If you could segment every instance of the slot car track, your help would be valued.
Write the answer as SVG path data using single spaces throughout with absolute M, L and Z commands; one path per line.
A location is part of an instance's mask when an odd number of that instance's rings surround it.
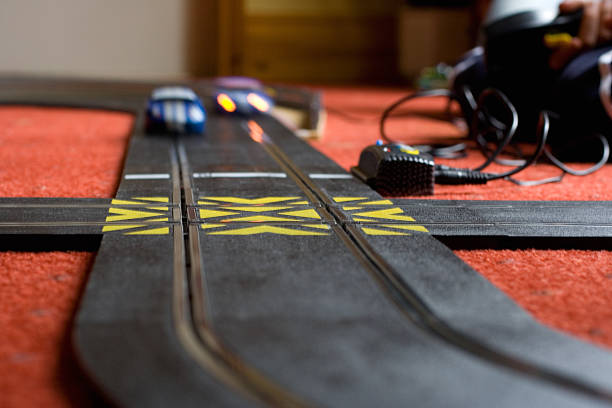
M 606 406 L 612 404 L 612 353 L 544 327 L 452 253 L 440 240 L 516 245 L 523 241 L 574 247 L 584 241 L 609 248 L 612 231 L 612 205 L 608 202 L 486 202 L 385 199 L 295 136 L 272 117 L 240 118 L 210 114 L 204 136 L 144 135 L 142 128 L 142 108 L 152 85 L 29 83 L 18 88 L 0 83 L 0 96 L 5 103 L 42 103 L 127 110 L 138 115 L 116 199 L 0 199 L 0 242 L 43 245 L 46 240 L 99 248 L 75 324 L 74 345 L 85 370 L 110 401 L 119 405 L 188 406 L 205 403 L 215 406 L 271 405 L 276 406 L 446 406 L 450 401 L 457 406 Z M 208 95 L 208 83 L 193 83 L 194 91 Z

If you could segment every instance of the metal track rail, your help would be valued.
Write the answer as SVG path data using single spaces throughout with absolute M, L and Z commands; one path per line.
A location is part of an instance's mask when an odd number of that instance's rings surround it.
M 453 328 L 431 310 L 414 289 L 410 287 L 361 235 L 356 234 L 356 229 L 337 216 L 337 212 L 330 206 L 331 198 L 324 192 L 269 138 L 265 138 L 264 143 L 267 150 L 310 199 L 327 210 L 325 214 L 331 214 L 335 223 L 342 228 L 334 228 L 334 230 L 346 244 L 351 252 L 367 260 L 387 293 L 412 321 L 423 329 L 442 339 L 448 343 L 465 351 L 480 359 L 499 365 L 527 376 L 536 377 L 580 393 L 612 402 L 612 390 L 599 387 L 536 364 L 528 360 L 509 355 L 500 350 L 482 343 L 477 339 Z

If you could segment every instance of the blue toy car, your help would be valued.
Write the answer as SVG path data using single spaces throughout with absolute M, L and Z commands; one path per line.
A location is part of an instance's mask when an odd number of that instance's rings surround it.
M 216 88 L 215 95 L 215 101 L 218 110 L 223 113 L 229 113 L 240 114 L 246 116 L 263 113 L 267 113 L 273 108 L 274 103 L 271 97 L 266 93 L 262 84 L 258 81 L 252 78 L 242 77 L 221 77 L 216 79 L 214 84 Z
M 145 126 L 147 133 L 168 133 L 191 134 L 199 134 L 203 132 L 206 118 L 206 113 L 201 101 L 194 91 L 189 88 L 179 86 L 157 88 L 153 91 L 147 105 Z

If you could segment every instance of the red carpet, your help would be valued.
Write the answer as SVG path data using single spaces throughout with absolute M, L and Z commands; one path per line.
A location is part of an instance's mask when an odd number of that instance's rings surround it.
M 0 369 L 3 378 L 0 383 L 4 389 L 0 389 L 0 407 L 44 407 L 82 405 L 87 401 L 85 383 L 70 356 L 70 324 L 89 269 L 94 257 L 94 253 L 76 252 L 21 253 L 11 252 L 0 252 L 0 326 L 2 330 L 2 338 L 0 342 Z
M 0 346 L 0 372 L 5 373 L 0 385 L 0 406 L 34 406 L 57 407 L 86 404 L 87 399 L 82 390 L 78 371 L 65 358 L 70 323 L 93 255 L 86 253 L 0 253 L 0 321 L 4 334 Z M 120 113 L 40 108 L 0 107 L 0 196 L 44 197 L 112 197 L 116 187 L 132 118 Z M 601 345 L 612 347 L 612 251 L 479 251 L 457 251 L 458 255 L 507 293 L 544 323 Z M 354 88 L 324 88 L 324 101 L 330 109 L 324 139 L 312 144 L 346 168 L 356 164 L 360 150 L 378 139 L 378 117 L 383 108 L 404 93 L 396 89 Z M 612 200 L 610 184 L 612 165 L 587 178 L 567 177 L 562 183 L 530 188 L 516 186 L 506 181 L 494 182 L 487 186 L 437 188 L 435 199 L 542 200 Z M 398 118 L 389 122 L 389 133 L 407 142 L 416 142 L 460 134 L 454 128 L 427 121 Z M 550 166 L 540 165 L 520 176 L 527 179 L 557 174 Z M 444 106 L 441 100 L 427 100 L 410 105 L 421 110 L 438 111 Z M 473 156 L 452 165 L 468 167 L 478 163 L 480 158 Z
M 46 407 L 87 406 L 89 400 L 86 383 L 70 355 L 70 325 L 94 255 L 86 252 L 47 252 L 35 253 L 0 252 L 0 325 L 2 332 L 0 343 L 0 407 Z M 133 121 L 131 115 L 122 113 L 68 109 L 21 107 L 1 107 L 0 115 L 0 197 L 113 197 L 122 167 L 123 155 Z
M 515 251 L 505 250 L 454 251 L 462 259 L 484 275 L 494 284 L 508 294 L 539 320 L 548 325 L 601 345 L 612 347 L 612 251 L 562 251 L 528 250 Z
M 9 197 L 112 197 L 122 168 L 122 161 L 128 135 L 132 125 L 131 115 L 123 113 L 97 111 L 26 107 L 1 107 L 0 112 L 0 132 L 1 137 L 0 154 L 0 196 Z

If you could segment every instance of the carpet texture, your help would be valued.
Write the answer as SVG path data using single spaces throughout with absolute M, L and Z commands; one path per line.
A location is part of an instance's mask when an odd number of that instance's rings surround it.
M 42 407 L 89 406 L 92 400 L 89 385 L 78 369 L 70 350 L 70 336 L 71 324 L 95 254 L 86 252 L 0 252 L 0 374 L 0 407 Z M 1 107 L 0 112 L 0 197 L 84 197 L 113 198 L 122 168 L 123 157 L 133 120 L 131 115 L 123 113 L 87 110 L 25 107 Z
M 0 343 L 0 371 L 2 375 L 0 391 L 0 407 L 42 407 L 88 405 L 88 388 L 70 353 L 70 327 L 77 303 L 95 254 L 82 252 L 44 252 L 38 253 L 0 252 L 0 325 L 2 332 Z
M 114 193 L 122 167 L 122 162 L 128 135 L 133 123 L 132 116 L 127 113 L 69 109 L 26 107 L 1 107 L 0 115 L 0 197 L 112 197 Z

